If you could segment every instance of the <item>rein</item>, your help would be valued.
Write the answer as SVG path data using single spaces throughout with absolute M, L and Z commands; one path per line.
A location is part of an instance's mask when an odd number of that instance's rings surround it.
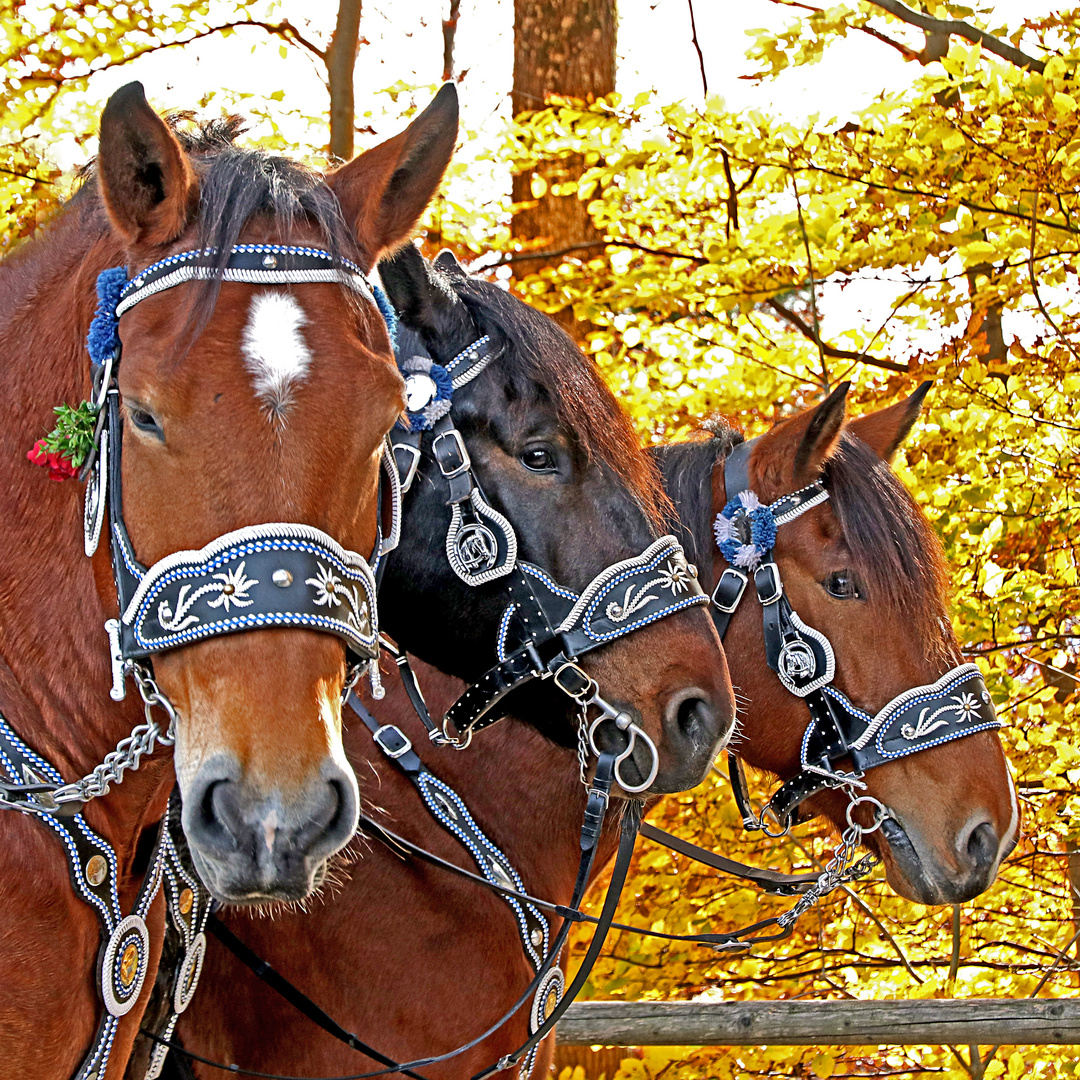
M 772 552 L 777 529 L 831 497 L 823 482 L 815 482 L 766 506 L 752 492 L 749 480 L 749 459 L 757 439 L 734 446 L 725 460 L 725 487 L 730 501 L 716 518 L 715 533 L 722 556 L 731 564 L 723 571 L 712 594 L 711 612 L 721 641 L 747 589 L 751 575 L 761 608 L 767 663 L 790 693 L 803 699 L 811 716 L 800 749 L 800 772 L 779 786 L 760 816 L 753 813 L 740 760 L 728 754 L 732 788 L 745 828 L 780 837 L 792 826 L 801 803 L 824 790 L 842 789 L 854 803 L 872 804 L 876 827 L 892 814 L 879 801 L 855 794 L 867 788 L 861 779 L 870 768 L 981 731 L 1001 727 L 979 669 L 972 662 L 956 666 L 931 685 L 918 686 L 899 694 L 874 716 L 855 705 L 832 684 L 836 661 L 829 638 L 797 617 L 787 597 Z M 852 762 L 850 772 L 840 767 L 844 760 Z M 778 828 L 772 829 L 765 815 L 770 815 Z

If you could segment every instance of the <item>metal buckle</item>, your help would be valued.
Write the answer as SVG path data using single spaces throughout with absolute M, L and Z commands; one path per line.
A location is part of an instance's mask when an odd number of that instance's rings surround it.
M 778 601 L 783 593 L 783 587 L 776 562 L 769 562 L 761 565 L 755 572 L 755 585 L 760 602 L 764 606 Z M 771 586 L 771 595 L 765 595 L 765 590 Z
M 747 575 L 736 569 L 728 567 L 724 570 L 711 596 L 712 603 L 723 613 L 732 614 L 736 609 L 742 598 L 749 580 Z M 734 598 L 728 602 L 721 601 L 719 597 L 725 584 L 725 578 L 730 583 L 732 579 L 736 579 L 738 583 Z
M 557 687 L 574 700 L 583 703 L 588 701 L 596 689 L 596 685 L 590 677 L 577 665 L 571 661 L 567 661 L 551 674 Z
M 373 739 L 388 758 L 398 759 L 413 749 L 411 741 L 395 724 L 384 724 L 373 733 Z M 400 745 L 394 748 L 387 744 L 383 737 L 383 733 L 391 733 L 401 740 Z
M 394 463 L 400 477 L 400 489 L 402 494 L 406 493 L 410 488 L 415 478 L 421 458 L 421 449 L 405 443 L 393 444 Z M 397 456 L 399 451 L 405 452 L 410 457 L 403 474 Z
M 432 448 L 441 472 L 444 477 L 449 479 L 468 471 L 471 466 L 471 461 L 460 432 L 455 427 L 442 433 L 433 440 Z M 440 443 L 445 439 L 450 439 L 455 445 L 457 453 L 457 464 L 448 463 L 450 467 L 445 464 L 441 456 Z

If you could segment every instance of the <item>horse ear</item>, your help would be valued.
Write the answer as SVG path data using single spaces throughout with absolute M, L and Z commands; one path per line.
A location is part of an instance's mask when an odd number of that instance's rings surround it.
M 167 244 L 183 232 L 192 218 L 198 198 L 198 183 L 181 146 L 166 124 L 148 105 L 141 82 L 132 82 L 117 90 L 109 99 L 101 115 L 98 173 L 103 200 L 111 222 L 131 246 L 155 247 Z
M 837 386 L 818 406 L 799 415 L 779 422 L 761 441 L 753 457 L 756 481 L 761 484 L 760 494 L 770 497 L 814 481 L 819 478 L 826 462 L 838 446 L 845 417 L 846 397 L 851 384 L 846 381 Z
M 932 384 L 926 380 L 908 398 L 892 406 L 854 419 L 849 423 L 849 430 L 878 454 L 886 462 L 890 461 L 912 427 L 921 409 L 924 399 Z
M 468 277 L 468 273 L 460 263 L 450 249 L 442 249 L 434 259 L 434 266 L 446 273 L 453 276 L 464 278 Z
M 432 338 L 448 338 L 472 328 L 471 318 L 465 306 L 453 290 L 447 277 L 423 257 L 414 245 L 407 244 L 392 256 L 383 259 L 379 264 L 379 275 L 384 288 L 402 323 Z
M 458 130 L 458 106 L 456 86 L 446 82 L 425 110 L 399 135 L 360 155 L 328 175 L 328 183 L 339 199 L 346 219 L 353 227 L 360 247 L 368 256 L 368 268 L 374 265 L 381 253 L 397 246 L 406 239 L 438 187 L 453 152 Z

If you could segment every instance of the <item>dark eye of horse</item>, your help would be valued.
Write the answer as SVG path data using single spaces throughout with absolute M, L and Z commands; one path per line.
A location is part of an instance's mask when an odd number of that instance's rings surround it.
M 127 411 L 132 424 L 138 429 L 154 436 L 159 439 L 163 440 L 164 436 L 161 426 L 153 414 L 137 406 L 129 406 Z
M 849 570 L 842 570 L 831 573 L 822 584 L 826 591 L 835 598 L 840 600 L 863 599 L 864 595 L 860 588 L 856 578 Z
M 557 464 L 555 456 L 550 449 L 542 447 L 535 447 L 526 450 L 521 454 L 519 459 L 524 466 L 531 471 L 545 473 L 557 471 Z

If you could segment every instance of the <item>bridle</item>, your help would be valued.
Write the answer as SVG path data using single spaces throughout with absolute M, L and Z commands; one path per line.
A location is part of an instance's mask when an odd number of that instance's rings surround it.
M 787 691 L 805 702 L 811 717 L 800 747 L 800 772 L 781 784 L 760 816 L 752 810 L 741 762 L 733 753 L 728 755 L 732 788 L 746 829 L 761 829 L 770 835 L 783 835 L 794 821 L 799 805 L 825 789 L 842 789 L 854 801 L 872 804 L 876 826 L 891 813 L 876 800 L 856 793 L 865 790 L 864 774 L 875 766 L 1000 725 L 979 669 L 971 662 L 954 667 L 934 683 L 906 690 L 873 715 L 855 705 L 832 684 L 836 661 L 828 637 L 799 619 L 786 595 L 772 551 L 777 529 L 831 497 L 821 480 L 763 506 L 749 483 L 749 461 L 756 439 L 734 445 L 724 463 L 725 489 L 730 500 L 717 517 L 715 530 L 721 553 L 731 565 L 724 569 L 713 592 L 711 610 L 721 641 L 753 575 L 753 586 L 761 606 L 766 658 Z
M 660 764 L 655 744 L 631 716 L 607 702 L 577 661 L 591 651 L 684 608 L 709 603 L 674 536 L 663 536 L 638 555 L 603 569 L 580 594 L 557 583 L 541 568 L 518 558 L 518 540 L 512 524 L 489 504 L 475 475 L 465 442 L 450 415 L 452 393 L 468 384 L 499 356 L 487 335 L 470 344 L 442 368 L 429 354 L 398 359 L 405 378 L 410 428 L 400 424 L 389 435 L 404 494 L 410 490 L 425 450 L 433 456 L 445 485 L 452 516 L 445 543 L 448 562 L 456 575 L 471 588 L 502 579 L 509 598 L 498 631 L 497 660 L 447 711 L 440 727 L 433 722 L 410 674 L 405 676 L 406 686 L 433 743 L 466 749 L 474 734 L 507 715 L 509 694 L 535 680 L 549 680 L 573 701 L 580 714 L 579 733 L 582 757 L 599 753 L 597 738 L 600 725 L 609 722 L 626 735 L 626 744 L 616 757 L 614 777 L 627 794 L 643 793 L 653 782 Z M 619 771 L 640 740 L 651 754 L 651 767 L 642 782 L 633 785 Z M 600 714 L 588 724 L 585 711 L 594 706 Z
M 255 284 L 338 283 L 374 300 L 360 266 L 322 249 L 274 244 L 236 244 L 222 262 L 215 247 L 178 253 L 151 265 L 130 280 L 125 267 L 108 268 L 97 277 L 98 307 L 88 335 L 96 423 L 92 450 L 85 463 L 84 550 L 88 558 L 97 552 L 107 507 L 113 572 L 121 618 L 106 621 L 112 668 L 111 698 L 122 701 L 130 675 L 144 703 L 145 719 L 87 777 L 66 784 L 56 769 L 32 750 L 0 715 L 0 764 L 9 779 L 0 782 L 0 808 L 32 814 L 59 835 L 67 855 L 73 890 L 96 911 L 101 927 L 100 989 L 105 1007 L 94 1041 L 76 1074 L 77 1080 L 93 1080 L 105 1074 L 120 1018 L 136 1004 L 148 969 L 151 948 L 145 918 L 161 884 L 164 867 L 177 862 L 163 822 L 132 912 L 124 917 L 118 900 L 118 860 L 111 844 L 88 827 L 81 812 L 85 803 L 105 794 L 159 745 L 173 745 L 176 711 L 154 680 L 149 664 L 152 655 L 212 637 L 258 627 L 295 626 L 326 631 L 344 640 L 350 659 L 346 697 L 363 669 L 377 671 L 378 637 L 374 576 L 381 558 L 396 542 L 401 507 L 395 470 L 387 469 L 392 524 L 385 540 L 379 527 L 372 564 L 319 529 L 296 523 L 262 524 L 226 533 L 199 550 L 173 553 L 147 568 L 137 562 L 124 520 L 121 493 L 122 425 L 117 377 L 121 356 L 119 317 L 145 299 L 187 281 L 217 279 Z M 197 980 L 205 939 L 201 932 L 185 935 L 178 1001 L 185 1003 Z M 156 706 L 164 711 L 168 723 L 162 728 L 151 715 Z

